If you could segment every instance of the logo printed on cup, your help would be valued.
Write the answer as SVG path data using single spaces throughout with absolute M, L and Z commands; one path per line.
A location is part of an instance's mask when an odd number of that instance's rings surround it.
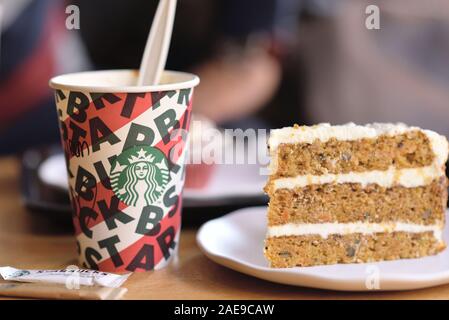
M 143 203 L 147 205 L 153 204 L 160 198 L 166 187 L 170 179 L 170 173 L 167 160 L 163 153 L 156 148 L 145 146 L 137 146 L 125 151 L 117 157 L 112 166 L 111 174 L 111 182 L 112 188 L 118 198 L 128 205 L 135 206 L 139 203 Z

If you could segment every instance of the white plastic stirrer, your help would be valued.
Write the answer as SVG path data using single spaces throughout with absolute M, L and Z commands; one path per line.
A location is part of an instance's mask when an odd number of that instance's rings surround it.
M 176 9 L 177 0 L 160 0 L 152 25 L 142 59 L 138 81 L 137 85 L 141 86 L 148 85 L 155 85 L 159 84 L 160 79 L 164 70 L 170 45 Z

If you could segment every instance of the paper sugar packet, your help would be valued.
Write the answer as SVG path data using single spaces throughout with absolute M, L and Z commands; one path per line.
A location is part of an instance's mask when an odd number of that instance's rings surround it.
M 92 270 L 72 268 L 53 270 L 30 270 L 18 269 L 11 267 L 0 267 L 0 276 L 7 281 L 23 282 L 20 284 L 0 283 L 0 294 L 5 295 L 25 297 L 34 297 L 64 299 L 120 299 L 128 289 L 119 288 L 127 279 L 131 273 L 122 275 Z
M 23 298 L 51 299 L 72 300 L 121 300 L 128 290 L 125 288 L 114 288 L 90 286 L 82 286 L 77 289 L 69 289 L 65 286 L 59 284 L 37 283 L 0 283 L 0 296 L 16 297 Z
M 0 274 L 4 280 L 13 281 L 35 283 L 49 283 L 64 284 L 70 286 L 76 285 L 78 284 L 84 286 L 98 286 L 114 288 L 120 287 L 127 279 L 130 274 L 121 275 L 93 270 L 81 269 L 76 269 L 42 270 L 24 270 L 11 267 L 0 267 Z

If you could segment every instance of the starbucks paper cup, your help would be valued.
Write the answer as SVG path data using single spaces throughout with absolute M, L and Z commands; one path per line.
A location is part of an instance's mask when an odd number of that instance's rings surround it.
M 63 75 L 52 79 L 49 84 L 55 91 L 57 110 L 68 172 L 70 196 L 73 210 L 73 220 L 79 252 L 79 262 L 83 267 L 107 271 L 148 271 L 164 267 L 176 256 L 181 224 L 182 191 L 184 183 L 187 133 L 189 129 L 193 90 L 200 80 L 196 75 L 178 72 L 166 71 L 159 86 L 134 86 L 138 72 L 130 70 L 89 72 Z

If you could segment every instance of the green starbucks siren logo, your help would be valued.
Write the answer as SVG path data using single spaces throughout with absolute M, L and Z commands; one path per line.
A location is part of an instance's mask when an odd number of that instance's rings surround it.
M 163 193 L 170 179 L 170 173 L 168 167 L 168 162 L 164 154 L 156 148 L 145 146 L 136 146 L 126 150 L 118 156 L 112 164 L 111 171 L 111 185 L 113 190 L 120 200 L 130 206 L 142 205 L 143 206 L 155 203 Z

